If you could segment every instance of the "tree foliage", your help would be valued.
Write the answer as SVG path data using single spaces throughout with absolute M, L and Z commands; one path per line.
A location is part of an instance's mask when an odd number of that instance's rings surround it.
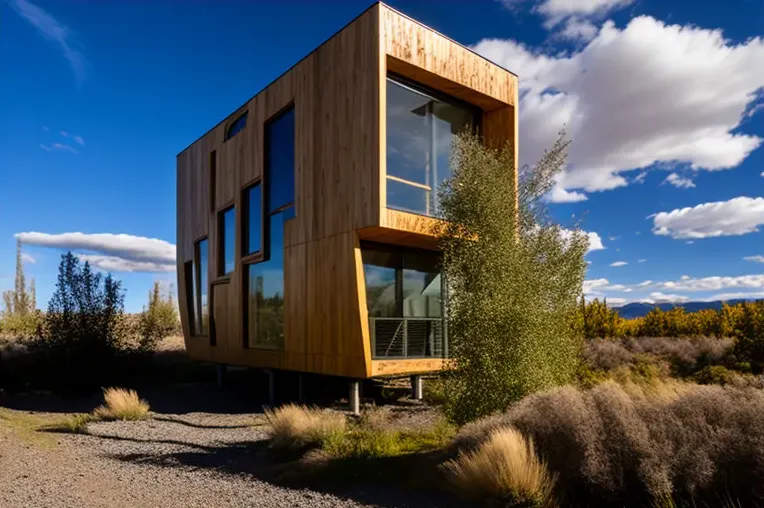
M 124 344 L 128 329 L 124 314 L 124 293 L 119 282 L 109 275 L 105 276 L 94 272 L 88 263 L 81 264 L 78 258 L 70 252 L 62 256 L 55 290 L 32 347 L 42 360 L 47 376 L 71 387 L 80 388 L 89 383 L 99 383 L 107 378 Z
M 447 303 L 449 348 L 453 362 L 446 373 L 447 412 L 454 421 L 462 423 L 507 407 L 527 394 L 570 381 L 574 374 L 580 347 L 580 338 L 575 328 L 570 326 L 582 288 L 585 271 L 586 235 L 577 231 L 567 233 L 549 219 L 544 200 L 566 163 L 568 144 L 562 136 L 532 169 L 523 168 L 517 185 L 514 172 L 514 155 L 509 145 L 499 150 L 487 148 L 477 136 L 463 133 L 455 139 L 452 149 L 453 176 L 440 191 L 442 217 L 446 222 L 438 230 L 448 291 Z
M 2 296 L 4 305 L 0 323 L 0 332 L 9 335 L 20 337 L 29 337 L 33 335 L 37 327 L 38 317 L 36 306 L 35 283 L 34 279 L 27 285 L 23 264 L 21 241 L 17 240 L 16 251 L 16 267 L 14 285 L 14 289 L 3 292 Z
M 139 348 L 143 351 L 152 351 L 161 340 L 166 337 L 178 332 L 179 326 L 179 321 L 178 314 L 174 299 L 171 291 L 167 291 L 165 296 L 163 295 L 159 281 L 155 281 L 152 289 L 149 293 L 147 306 L 144 307 L 139 319 L 139 327 L 140 335 Z

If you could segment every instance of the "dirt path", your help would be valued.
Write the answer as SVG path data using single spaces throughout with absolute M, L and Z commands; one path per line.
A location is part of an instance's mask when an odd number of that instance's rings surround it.
M 180 415 L 158 414 L 152 421 L 89 423 L 90 435 L 53 434 L 34 431 L 39 424 L 61 416 L 0 409 L 0 502 L 1 507 L 159 507 L 163 508 L 220 507 L 348 507 L 369 506 L 392 507 L 447 506 L 447 502 L 381 487 L 350 487 L 345 491 L 330 494 L 304 489 L 293 489 L 273 484 L 258 478 L 257 471 L 263 468 L 264 430 L 256 424 L 263 415 L 193 413 Z

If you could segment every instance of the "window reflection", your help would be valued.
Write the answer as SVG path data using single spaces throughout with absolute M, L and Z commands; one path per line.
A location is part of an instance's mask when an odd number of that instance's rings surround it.
M 197 249 L 199 280 L 197 286 L 199 293 L 198 299 L 200 310 L 201 321 L 200 326 L 201 335 L 208 335 L 209 327 L 208 328 L 209 318 L 208 295 L 208 241 L 205 239 L 197 243 Z
M 284 225 L 284 212 L 271 215 L 269 222 L 270 243 L 269 248 L 269 258 L 265 261 L 249 265 L 248 269 L 247 326 L 248 340 L 250 346 L 282 349 L 284 344 L 284 243 L 283 239 Z
M 269 213 L 277 210 L 289 204 L 294 202 L 295 142 L 294 108 L 291 108 L 266 124 L 266 159 Z
M 464 106 L 438 99 L 388 77 L 387 84 L 387 207 L 428 215 L 438 215 L 437 191 L 440 185 L 453 174 L 449 162 L 452 140 L 455 135 L 475 124 L 476 112 Z
M 245 242 L 246 246 L 245 255 L 254 253 L 261 250 L 262 207 L 262 194 L 260 184 L 256 184 L 247 190 L 245 196 L 245 211 L 246 215 L 245 236 Z
M 221 223 L 219 229 L 221 236 L 219 240 L 220 244 L 220 275 L 225 275 L 233 272 L 234 268 L 235 231 L 235 210 L 232 206 L 221 213 Z

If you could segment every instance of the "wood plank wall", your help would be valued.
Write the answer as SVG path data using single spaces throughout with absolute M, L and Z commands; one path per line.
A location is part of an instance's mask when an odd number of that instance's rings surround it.
M 386 176 L 386 72 L 398 73 L 478 106 L 484 111 L 482 126 L 488 144 L 497 146 L 510 139 L 517 147 L 517 77 L 454 42 L 382 4 L 374 5 L 177 156 L 177 240 L 179 305 L 188 352 L 193 358 L 235 365 L 278 368 L 354 377 L 367 377 L 436 369 L 443 361 L 372 361 L 359 238 L 435 249 L 428 232 L 433 219 L 386 209 Z M 285 223 L 285 342 L 283 352 L 243 347 L 242 315 L 245 301 L 241 255 L 242 192 L 248 185 L 263 178 L 264 127 L 267 120 L 293 104 L 296 124 L 295 218 Z M 215 310 L 217 346 L 210 346 L 208 337 L 190 337 L 183 264 L 193 258 L 194 242 L 203 236 L 209 239 L 210 296 Z M 234 273 L 227 279 L 217 279 L 217 212 L 233 204 L 236 208 L 237 237 Z M 247 126 L 233 138 L 224 142 L 226 128 L 246 110 Z M 210 153 L 216 151 L 214 210 L 210 209 Z
M 380 204 L 377 177 L 379 154 L 378 6 L 373 6 L 179 155 L 177 162 L 178 211 L 177 230 L 179 305 L 189 354 L 194 358 L 232 364 L 272 367 L 357 377 L 369 376 L 368 353 L 363 338 L 356 266 L 357 239 L 354 230 L 378 223 Z M 234 204 L 238 231 L 242 223 L 242 191 L 248 184 L 263 177 L 264 125 L 268 119 L 293 104 L 296 124 L 295 218 L 285 224 L 285 343 L 283 353 L 243 347 L 242 315 L 245 295 L 241 257 L 241 234 L 237 234 L 235 269 L 228 282 L 215 281 L 218 263 L 216 214 L 209 210 L 209 155 L 214 149 L 217 155 L 214 204 L 217 211 Z M 208 337 L 190 337 L 183 263 L 193 257 L 194 240 L 208 235 L 210 248 L 209 269 L 216 320 L 217 346 L 210 346 Z M 247 126 L 231 140 L 223 141 L 228 125 L 248 110 Z

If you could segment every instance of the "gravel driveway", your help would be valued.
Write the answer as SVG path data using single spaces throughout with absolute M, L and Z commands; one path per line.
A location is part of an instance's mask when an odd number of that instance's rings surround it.
M 392 507 L 425 507 L 446 506 L 452 503 L 447 497 L 435 499 L 430 496 L 377 486 L 361 487 L 356 485 L 326 493 L 303 489 L 293 489 L 258 479 L 257 471 L 265 466 L 263 416 L 245 413 L 234 414 L 193 412 L 182 414 L 155 414 L 154 419 L 140 422 L 102 422 L 89 424 L 90 435 L 46 434 L 32 439 L 0 421 L 0 508 L 21 507 L 159 507 L 163 508 L 220 507 L 348 507 L 369 506 Z M 23 410 L 12 414 L 30 414 Z

